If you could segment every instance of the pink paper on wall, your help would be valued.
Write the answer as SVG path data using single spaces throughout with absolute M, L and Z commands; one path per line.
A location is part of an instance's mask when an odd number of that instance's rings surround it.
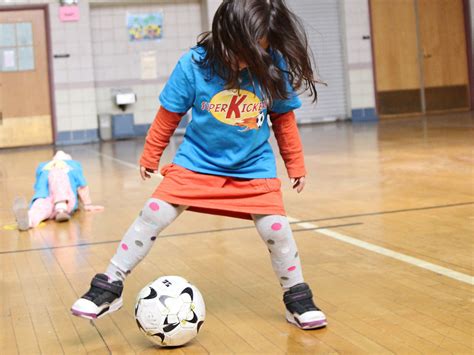
M 79 21 L 80 17 L 79 6 L 74 5 L 72 6 L 60 6 L 59 9 L 59 15 L 60 21 L 64 22 Z

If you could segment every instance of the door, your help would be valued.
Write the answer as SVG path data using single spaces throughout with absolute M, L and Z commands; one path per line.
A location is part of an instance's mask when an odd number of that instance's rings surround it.
M 372 32 L 376 78 L 376 100 L 379 115 L 419 114 L 442 111 L 469 109 L 469 83 L 466 38 L 462 0 L 371 0 L 371 12 Z
M 421 49 L 423 60 L 423 69 L 426 106 L 426 112 L 446 110 L 469 108 L 469 80 L 466 38 L 462 0 L 418 0 L 421 44 Z
M 9 147 L 49 144 L 53 142 L 52 122 L 50 100 L 48 60 L 44 11 L 40 9 L 36 10 L 0 11 L 0 148 Z
M 373 47 L 376 78 L 376 95 L 377 107 L 379 115 L 401 114 L 408 113 L 422 113 L 421 93 L 420 65 L 417 46 L 417 33 L 414 0 L 371 0 L 371 12 Z

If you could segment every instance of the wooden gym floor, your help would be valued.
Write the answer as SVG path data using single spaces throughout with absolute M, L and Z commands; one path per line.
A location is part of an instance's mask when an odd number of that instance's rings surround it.
M 473 304 L 474 169 L 474 120 L 472 114 L 463 113 L 369 124 L 344 123 L 307 126 L 301 129 L 309 174 L 306 190 L 300 196 L 291 190 L 280 160 L 279 169 L 282 178 L 286 205 L 300 250 L 306 280 L 312 285 L 318 305 L 327 313 L 329 324 L 325 330 L 302 331 L 286 323 L 279 285 L 273 274 L 266 249 L 250 222 L 186 212 L 163 234 L 148 257 L 137 267 L 126 282 L 124 309 L 93 324 L 70 315 L 69 309 L 74 300 L 86 290 L 93 274 L 104 270 L 121 237 L 159 181 L 158 177 L 146 182 L 140 180 L 135 164 L 142 148 L 143 140 L 68 147 L 64 149 L 82 162 L 95 202 L 107 206 L 104 212 L 95 214 L 77 213 L 69 223 L 59 225 L 51 222 L 27 232 L 12 230 L 11 203 L 16 195 L 31 196 L 36 163 L 50 159 L 54 150 L 50 147 L 0 151 L 0 354 L 153 353 L 157 351 L 137 329 L 133 315 L 135 296 L 144 285 L 160 275 L 178 274 L 197 284 L 204 296 L 207 307 L 207 319 L 198 337 L 186 347 L 161 351 L 165 353 L 366 354 L 473 354 L 474 309 Z M 176 137 L 163 159 L 163 163 L 169 162 L 179 141 Z

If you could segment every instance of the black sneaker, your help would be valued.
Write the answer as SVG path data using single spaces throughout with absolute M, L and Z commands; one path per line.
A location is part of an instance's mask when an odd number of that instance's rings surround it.
M 72 314 L 76 316 L 93 320 L 100 318 L 107 314 L 111 313 L 120 309 L 123 304 L 123 300 L 121 296 L 123 289 L 123 285 L 122 281 L 117 281 L 109 282 L 108 276 L 104 274 L 96 274 L 92 280 L 90 290 L 74 303 L 71 309 Z
M 288 322 L 293 324 L 302 329 L 315 329 L 325 327 L 327 324 L 327 320 L 325 315 L 314 303 L 312 297 L 313 297 L 310 287 L 305 283 L 301 283 L 290 288 L 290 290 L 285 292 L 283 298 L 286 308 L 286 318 Z

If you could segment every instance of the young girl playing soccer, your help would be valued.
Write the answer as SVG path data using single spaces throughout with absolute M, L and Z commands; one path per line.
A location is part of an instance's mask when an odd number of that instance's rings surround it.
M 181 118 L 191 108 L 193 117 L 186 130 L 183 142 L 177 152 L 172 164 L 164 166 L 161 171 L 164 178 L 124 236 L 105 273 L 96 275 L 92 280 L 90 290 L 72 305 L 72 314 L 93 320 L 122 307 L 123 280 L 148 253 L 158 234 L 186 210 L 252 219 L 261 237 L 268 247 L 273 268 L 284 291 L 283 299 L 286 307 L 286 320 L 303 329 L 323 328 L 327 322 L 324 313 L 313 303 L 311 289 L 304 281 L 297 249 L 283 205 L 280 182 L 277 177 L 275 160 L 269 141 L 270 129 L 268 123 L 269 118 L 294 189 L 301 193 L 305 184 L 305 170 L 302 147 L 293 111 L 302 105 L 294 90 L 308 89 L 316 100 L 315 81 L 305 32 L 297 17 L 289 10 L 283 0 L 224 0 L 215 15 L 211 31 L 201 36 L 199 43 L 180 59 L 160 96 L 161 106 L 149 131 L 140 161 L 140 171 L 143 179 L 150 178 L 149 173 L 157 171 L 160 158 Z

